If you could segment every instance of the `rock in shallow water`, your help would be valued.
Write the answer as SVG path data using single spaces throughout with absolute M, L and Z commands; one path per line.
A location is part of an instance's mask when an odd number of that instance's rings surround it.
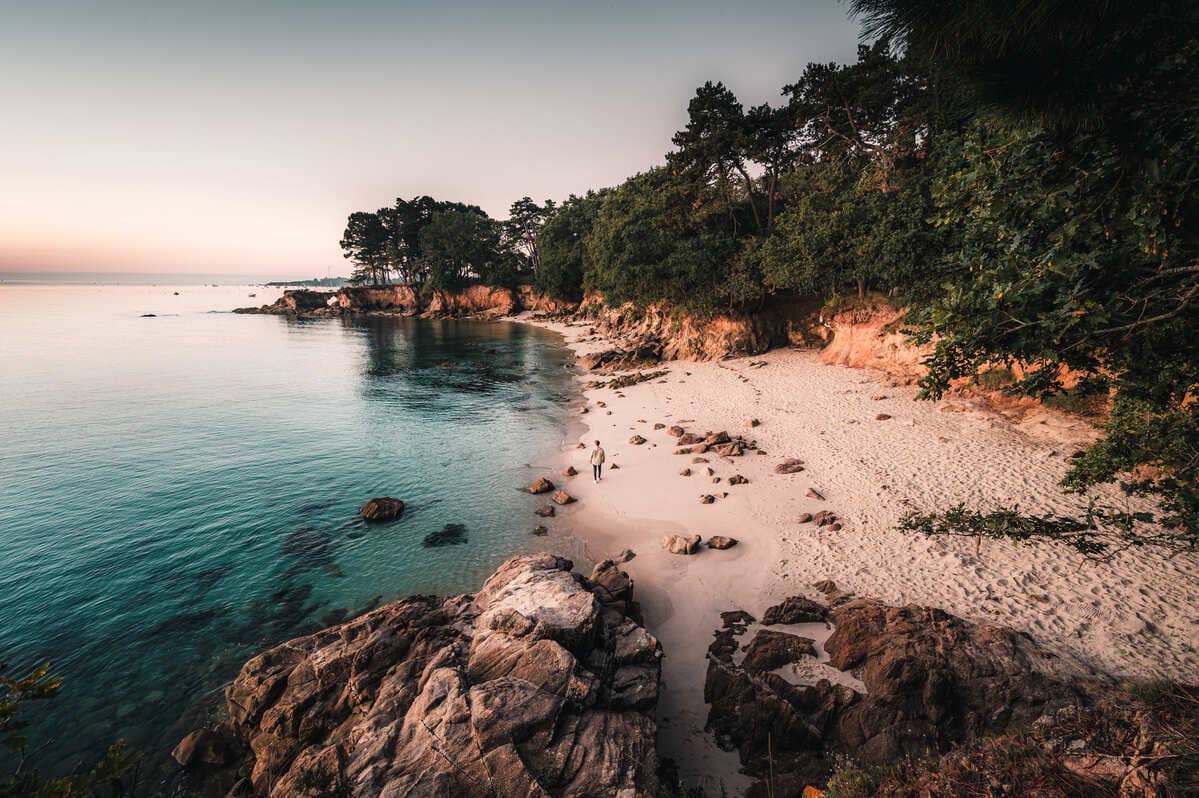
M 429 548 L 434 548 L 452 545 L 461 545 L 468 542 L 467 530 L 464 524 L 457 523 L 447 523 L 442 530 L 426 535 L 422 541 L 422 546 Z
M 553 491 L 555 487 L 551 481 L 544 477 L 540 477 L 531 484 L 528 489 L 529 493 L 534 494 L 540 494 Z
M 571 572 L 571 562 L 546 553 L 514 558 L 503 564 L 473 597 L 415 596 L 386 605 L 340 626 L 288 642 L 250 660 L 226 692 L 231 740 L 256 792 L 274 798 L 337 794 L 352 796 L 607 796 L 649 794 L 657 767 L 654 712 L 658 691 L 660 648 L 656 640 L 626 614 L 631 604 L 631 584 L 613 564 L 597 570 L 595 582 Z
M 405 503 L 401 500 L 390 497 L 378 497 L 370 500 L 361 508 L 360 513 L 367 522 L 386 522 L 398 518 L 404 511 Z

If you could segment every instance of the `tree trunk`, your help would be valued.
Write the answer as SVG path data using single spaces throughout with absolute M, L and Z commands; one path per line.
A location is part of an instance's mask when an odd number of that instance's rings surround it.
M 742 177 L 745 184 L 748 199 L 753 215 L 757 229 L 761 229 L 762 227 L 760 215 L 754 198 L 753 183 L 747 172 L 741 167 L 736 168 Z

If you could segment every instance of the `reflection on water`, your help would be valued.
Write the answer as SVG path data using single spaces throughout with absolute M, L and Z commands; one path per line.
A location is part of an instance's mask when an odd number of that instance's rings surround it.
M 62 699 L 36 709 L 34 736 L 55 736 L 54 763 L 64 767 L 123 735 L 136 747 L 161 752 L 212 703 L 202 701 L 258 649 L 407 593 L 469 591 L 505 556 L 531 547 L 533 497 L 513 489 L 530 481 L 529 463 L 543 463 L 562 437 L 571 390 L 566 354 L 551 335 L 517 324 L 385 318 L 296 320 L 202 312 L 238 301 L 160 313 L 172 289 L 123 288 L 39 294 L 36 310 L 13 288 L 0 288 L 0 338 L 7 375 L 0 402 L 0 661 L 15 669 L 49 658 L 67 682 Z M 367 527 L 356 516 L 357 507 L 375 495 L 394 495 L 409 503 L 401 521 Z

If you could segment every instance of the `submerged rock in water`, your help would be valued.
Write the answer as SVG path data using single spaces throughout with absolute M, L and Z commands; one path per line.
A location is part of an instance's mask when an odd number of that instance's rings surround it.
M 404 512 L 405 504 L 402 500 L 389 497 L 378 497 L 370 500 L 361 508 L 360 513 L 367 522 L 386 522 L 398 518 Z
M 442 530 L 427 534 L 422 541 L 422 546 L 430 548 L 464 544 L 468 542 L 467 527 L 459 523 L 446 523 Z
M 238 758 L 229 767 L 248 774 L 255 793 L 280 798 L 321 795 L 374 796 L 627 796 L 652 794 L 657 769 L 655 708 L 658 692 L 660 645 L 629 615 L 631 586 L 611 564 L 595 573 L 605 587 L 571 572 L 571 562 L 545 553 L 513 558 L 502 565 L 473 597 L 416 596 L 394 602 L 336 627 L 285 643 L 250 660 L 226 691 L 230 733 Z

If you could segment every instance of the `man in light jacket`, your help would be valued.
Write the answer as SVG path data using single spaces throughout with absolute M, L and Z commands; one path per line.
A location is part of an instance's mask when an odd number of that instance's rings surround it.
M 602 478 L 602 467 L 606 457 L 604 450 L 600 445 L 600 441 L 595 440 L 595 448 L 591 451 L 590 462 L 593 468 L 593 479 L 597 484 Z

